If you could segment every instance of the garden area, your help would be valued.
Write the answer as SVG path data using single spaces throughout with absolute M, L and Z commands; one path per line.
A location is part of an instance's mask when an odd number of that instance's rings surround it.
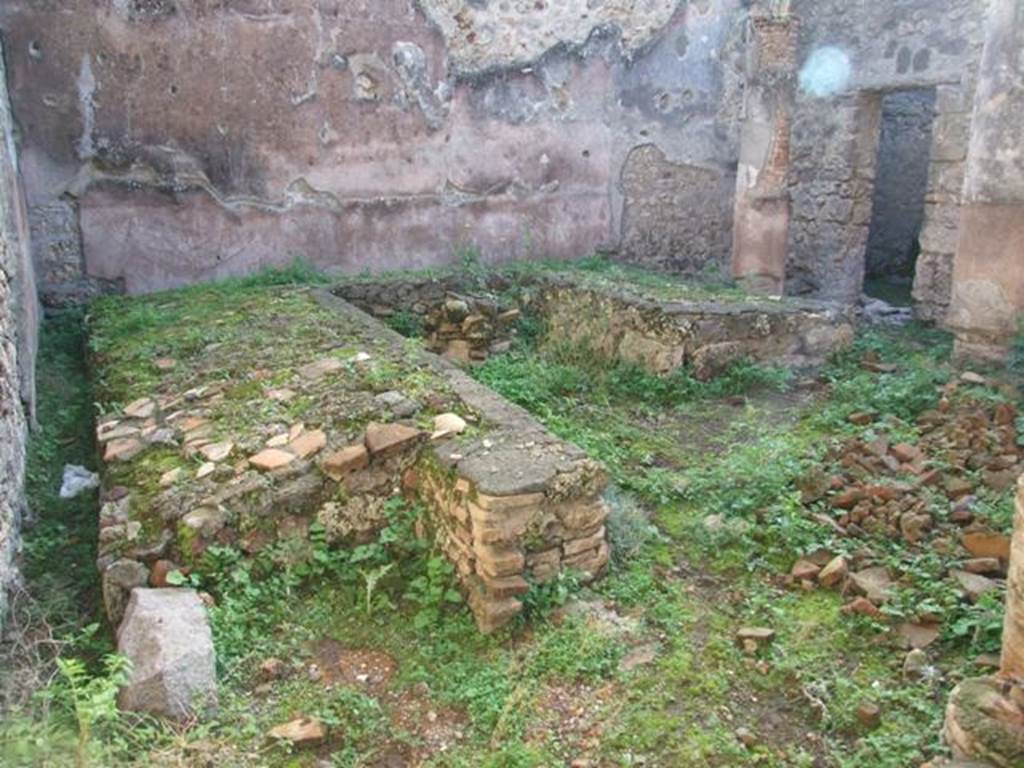
M 864 326 L 816 365 L 781 365 L 729 346 L 727 358 L 685 354 L 673 370 L 651 371 L 664 349 L 632 359 L 558 331 L 566 322 L 541 300 L 535 274 L 575 279 L 590 292 L 630 286 L 653 301 L 744 302 L 712 283 L 671 290 L 670 280 L 593 259 L 570 268 L 541 265 L 509 269 L 496 282 L 482 266 L 462 266 L 477 281 L 470 295 L 442 290 L 443 317 L 423 310 L 370 312 L 407 339 L 339 329 L 311 296 L 330 286 L 303 268 L 147 296 L 101 298 L 88 309 L 53 313 L 44 323 L 39 367 L 40 425 L 31 442 L 28 491 L 36 519 L 25 535 L 25 587 L 14 602 L 1 686 L 0 764 L 12 766 L 189 766 L 586 768 L 640 766 L 907 768 L 944 756 L 940 734 L 946 698 L 955 683 L 997 665 L 1015 484 L 1022 465 L 1017 374 L 955 367 L 948 334 L 916 324 Z M 118 711 L 115 695 L 130 673 L 116 649 L 97 563 L 105 554 L 99 509 L 122 487 L 166 518 L 170 486 L 191 494 L 192 483 L 233 482 L 246 463 L 211 458 L 229 438 L 217 432 L 188 452 L 173 435 L 120 465 L 98 460 L 96 430 L 136 399 L 218 382 L 204 417 L 231 431 L 226 457 L 255 453 L 279 431 L 298 437 L 336 430 L 347 442 L 382 420 L 428 431 L 449 410 L 467 416 L 463 439 L 497 452 L 493 422 L 472 412 L 425 357 L 455 313 L 470 351 L 475 330 L 490 323 L 485 354 L 451 358 L 473 381 L 526 412 L 559 445 L 575 446 L 606 473 L 604 534 L 610 557 L 589 571 L 566 565 L 540 579 L 527 565 L 517 614 L 494 632 L 482 633 L 457 563 L 424 527 L 430 501 L 416 490 L 422 464 L 402 464 L 375 486 L 369 537 L 311 515 L 299 534 L 258 539 L 259 525 L 226 537 L 218 527 L 200 547 L 175 532 L 161 586 L 196 589 L 207 607 L 216 655 L 217 712 L 174 722 Z M 103 487 L 66 500 L 57 495 L 66 463 L 101 471 Z M 336 389 L 297 387 L 306 360 L 339 359 Z M 309 496 L 272 497 L 297 517 Z

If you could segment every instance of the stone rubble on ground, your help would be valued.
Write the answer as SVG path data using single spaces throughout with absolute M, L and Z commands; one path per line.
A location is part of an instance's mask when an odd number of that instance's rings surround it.
M 868 324 L 879 325 L 900 326 L 905 325 L 913 320 L 913 307 L 895 306 L 883 300 L 863 295 L 860 304 L 861 316 Z

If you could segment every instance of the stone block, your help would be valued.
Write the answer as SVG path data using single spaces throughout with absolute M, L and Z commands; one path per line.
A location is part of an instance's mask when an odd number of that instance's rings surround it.
M 399 423 L 385 424 L 371 423 L 366 427 L 365 445 L 371 456 L 375 459 L 382 459 L 391 457 L 413 448 L 426 435 L 419 430 Z
M 926 202 L 956 204 L 960 201 L 964 182 L 964 164 L 960 162 L 931 162 L 926 195 Z
M 369 455 L 365 445 L 359 444 L 348 446 L 326 457 L 321 465 L 324 472 L 333 479 L 339 481 L 351 474 L 367 467 L 369 462 Z
M 118 651 L 133 664 L 130 679 L 119 693 L 118 703 L 123 710 L 182 720 L 214 711 L 217 705 L 214 646 L 205 608 L 197 593 L 187 589 L 156 589 L 136 588 L 132 592 L 123 622 L 118 632 Z
M 941 117 L 946 113 L 971 113 L 973 104 L 973 89 L 959 84 L 945 84 L 936 86 L 935 110 Z
M 482 509 L 473 502 L 469 502 L 467 508 L 472 524 L 474 538 L 478 543 L 488 545 L 515 541 L 525 534 L 535 511 L 529 507 L 497 514 Z
M 685 354 L 685 346 L 682 342 L 674 343 L 667 339 L 656 339 L 629 329 L 623 336 L 618 348 L 618 356 L 625 361 L 636 363 L 658 374 L 668 373 L 677 369 L 682 365 Z
M 479 494 L 476 499 L 477 507 L 486 512 L 496 514 L 536 507 L 544 502 L 544 493 L 526 493 L 509 496 L 492 496 L 484 494 Z
M 495 599 L 502 599 L 519 596 L 525 594 L 529 591 L 529 584 L 523 577 L 516 575 L 511 576 L 495 578 L 485 576 L 481 577 L 482 581 L 485 586 L 487 592 Z
M 289 443 L 288 449 L 297 456 L 304 459 L 313 455 L 322 449 L 326 444 L 326 434 L 321 430 L 312 430 L 301 434 Z
M 268 448 L 249 458 L 249 463 L 255 468 L 266 471 L 271 471 L 282 468 L 288 465 L 297 458 L 289 452 L 273 448 Z
M 564 502 L 554 510 L 557 517 L 562 523 L 571 537 L 573 531 L 585 531 L 601 525 L 608 518 L 609 510 L 601 498 L 594 499 Z
M 919 238 L 922 251 L 937 253 L 952 254 L 956 252 L 958 241 L 958 229 L 945 227 L 928 225 L 922 227 Z M 940 206 L 946 208 L 951 206 Z
M 745 346 L 739 341 L 728 341 L 704 346 L 696 350 L 693 355 L 692 360 L 695 377 L 701 380 L 708 380 L 722 373 L 732 364 L 739 360 L 745 353 Z
M 937 115 L 933 125 L 933 136 L 931 154 L 933 161 L 962 161 L 966 159 L 970 133 L 970 123 L 971 115 L 967 112 L 951 112 Z
M 565 568 L 581 571 L 587 581 L 598 577 L 609 562 L 610 548 L 607 542 L 602 542 L 597 548 L 579 553 L 571 557 L 566 557 L 561 565 Z
M 482 582 L 475 581 L 470 584 L 468 601 L 476 619 L 479 630 L 484 633 L 491 633 L 512 621 L 522 610 L 522 603 L 514 598 L 495 598 L 487 593 L 486 588 Z
M 566 558 L 570 558 L 581 553 L 600 547 L 606 540 L 606 530 L 602 526 L 597 532 L 589 536 L 568 541 L 563 546 L 564 553 Z
M 507 576 L 521 573 L 525 566 L 525 556 L 520 549 L 509 546 L 476 545 L 473 550 L 477 560 L 477 570 L 482 576 L 496 577 Z

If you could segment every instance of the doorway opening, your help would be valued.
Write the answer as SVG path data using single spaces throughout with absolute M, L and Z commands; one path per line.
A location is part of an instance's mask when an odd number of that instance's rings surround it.
M 920 245 L 919 238 L 923 221 L 935 114 L 935 88 L 920 88 L 887 92 L 881 96 L 881 124 L 875 178 L 872 213 L 865 259 L 864 293 L 893 305 L 910 307 L 911 293 Z

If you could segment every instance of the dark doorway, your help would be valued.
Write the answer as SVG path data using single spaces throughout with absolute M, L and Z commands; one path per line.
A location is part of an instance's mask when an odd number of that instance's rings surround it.
M 898 306 L 910 306 L 913 280 L 917 257 L 920 250 L 919 237 L 923 220 L 935 110 L 935 88 L 892 91 L 883 95 L 881 106 L 881 125 L 872 214 L 866 253 L 864 293 Z

